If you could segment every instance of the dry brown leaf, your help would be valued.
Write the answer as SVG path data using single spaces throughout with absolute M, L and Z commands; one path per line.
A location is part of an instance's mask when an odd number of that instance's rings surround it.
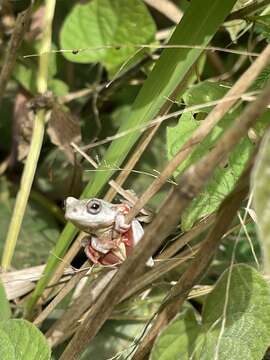
M 29 100 L 29 96 L 22 92 L 19 92 L 15 98 L 14 113 L 12 147 L 11 155 L 10 157 L 11 165 L 17 161 L 21 161 L 27 156 L 29 149 L 31 139 L 33 124 L 33 118 L 29 112 L 27 105 Z
M 75 160 L 73 148 L 70 144 L 72 142 L 77 143 L 81 141 L 81 134 L 79 121 L 67 110 L 62 106 L 56 103 L 54 103 L 51 114 L 47 130 L 47 132 L 53 144 L 59 147 L 65 154 L 67 158 L 70 163 L 75 164 Z

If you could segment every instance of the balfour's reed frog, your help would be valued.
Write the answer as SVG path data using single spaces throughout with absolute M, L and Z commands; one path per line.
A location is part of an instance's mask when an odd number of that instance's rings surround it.
M 71 197 L 67 197 L 65 204 L 65 218 L 73 223 L 76 227 L 89 235 L 82 240 L 82 245 L 84 246 L 86 255 L 94 264 L 111 265 L 116 265 L 122 263 L 142 237 L 144 233 L 143 229 L 139 221 L 135 219 L 129 224 L 125 224 L 125 215 L 130 211 L 130 207 L 127 203 L 113 204 L 103 200 L 95 198 L 82 200 Z M 153 267 L 153 259 L 149 258 L 146 264 Z

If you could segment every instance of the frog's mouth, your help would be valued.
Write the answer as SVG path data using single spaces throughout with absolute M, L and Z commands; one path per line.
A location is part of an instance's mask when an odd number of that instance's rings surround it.
M 107 222 L 103 220 L 101 221 L 91 220 L 90 222 L 89 217 L 90 216 L 84 216 L 74 213 L 70 214 L 66 214 L 65 217 L 68 221 L 72 222 L 75 226 L 81 230 L 91 233 L 98 234 L 104 233 L 102 232 L 112 229 L 114 224 L 114 220 L 107 221 Z

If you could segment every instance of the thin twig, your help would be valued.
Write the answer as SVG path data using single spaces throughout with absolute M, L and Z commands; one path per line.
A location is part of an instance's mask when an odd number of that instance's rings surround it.
M 75 331 L 84 312 L 88 310 L 90 306 L 94 303 L 100 294 L 108 284 L 111 280 L 117 269 L 102 271 L 98 277 L 93 282 L 89 282 L 85 285 L 79 298 L 75 300 L 73 304 L 66 310 L 64 315 L 55 322 L 51 328 L 47 331 L 46 336 L 49 340 L 51 346 L 55 346 L 59 343 L 62 342 L 63 338 L 66 338 L 66 335 L 70 336 L 71 330 Z
M 30 7 L 18 15 L 16 21 L 14 29 L 7 50 L 1 72 L 0 77 L 0 104 L 2 100 L 5 92 L 6 87 L 11 75 L 16 62 L 18 50 L 21 44 L 26 31 L 29 25 L 32 12 L 32 5 Z
M 40 325 L 64 298 L 78 283 L 87 273 L 91 272 L 92 269 L 87 268 L 88 264 L 87 260 L 81 267 L 82 271 L 78 273 L 72 278 L 69 281 L 65 286 L 40 314 L 38 316 L 34 321 L 33 323 L 36 325 Z
M 75 50 L 77 54 L 81 52 L 85 52 L 100 51 L 106 49 L 114 49 L 131 48 L 143 50 L 144 49 L 196 49 L 204 51 L 217 51 L 231 54 L 252 56 L 253 57 L 257 57 L 261 54 L 259 53 L 246 51 L 244 50 L 231 49 L 222 47 L 212 46 L 204 46 L 193 44 L 189 45 L 183 44 L 164 44 L 160 45 L 152 44 L 133 44 L 129 45 L 117 44 L 111 45 L 104 45 L 96 47 L 81 48 L 75 49 L 65 49 L 51 50 L 50 53 L 73 53 L 73 55 Z M 25 58 L 36 57 L 43 56 L 47 52 L 41 52 L 39 53 L 35 53 L 22 56 Z
M 45 302 L 50 294 L 51 294 L 52 289 L 49 287 L 53 284 L 58 282 L 61 278 L 63 274 L 66 267 L 69 266 L 72 261 L 77 254 L 81 247 L 81 240 L 85 235 L 85 234 L 81 232 L 73 243 L 65 255 L 63 259 L 59 264 L 55 272 L 51 278 L 48 284 L 48 288 L 43 291 L 42 297 L 39 301 L 39 305 Z
M 217 165 L 226 157 L 233 148 L 247 133 L 250 127 L 254 125 L 264 111 L 270 100 L 270 85 L 268 84 L 254 103 L 247 106 L 242 114 L 224 134 L 219 140 L 215 148 L 196 163 L 187 169 L 181 177 L 178 184 L 169 195 L 161 208 L 159 213 L 147 228 L 139 246 L 136 246 L 133 252 L 121 266 L 109 285 L 101 295 L 89 312 L 87 316 L 59 359 L 77 359 L 90 341 L 98 332 L 106 320 L 110 315 L 114 307 L 119 301 L 131 284 L 143 271 L 145 262 L 159 247 L 163 241 L 177 225 L 183 212 L 194 198 L 200 193 L 215 170 Z
M 210 215 L 205 219 L 201 221 L 192 228 L 192 229 L 185 233 L 180 236 L 157 257 L 157 259 L 164 259 L 169 258 L 175 255 L 182 248 L 193 239 L 210 227 L 213 223 L 217 214 L 214 213 Z
M 119 176 L 115 179 L 114 183 L 118 185 L 118 186 L 122 186 L 128 177 L 130 173 L 140 158 L 146 148 L 152 139 L 159 127 L 159 125 L 157 125 L 153 127 L 147 130 L 147 131 L 141 139 L 136 147 L 135 151 L 133 152 L 126 165 L 124 169 L 129 169 L 129 171 L 124 171 L 120 172 Z M 116 187 L 111 185 L 111 186 L 107 193 L 104 199 L 110 202 L 111 202 L 115 196 L 117 192 L 117 191 Z

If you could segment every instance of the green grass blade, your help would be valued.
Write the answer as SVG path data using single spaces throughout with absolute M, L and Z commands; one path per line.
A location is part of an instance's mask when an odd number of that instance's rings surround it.
M 132 110 L 128 119 L 119 129 L 119 133 L 149 123 L 159 112 L 166 100 L 173 92 L 177 86 L 183 79 L 202 53 L 203 49 L 185 48 L 173 48 L 164 50 L 138 95 L 133 105 Z M 236 2 L 236 0 L 193 0 L 178 26 L 176 28 L 169 42 L 169 45 L 198 45 L 202 47 L 207 46 L 209 42 Z M 27 305 L 28 313 L 32 308 L 41 294 L 53 273 L 59 261 L 56 257 L 62 257 L 65 251 L 72 241 L 75 234 L 75 230 L 73 226 L 68 224 L 61 235 L 53 252 L 57 256 L 51 255 L 49 258 L 44 275 L 39 282 Z M 114 168 L 121 165 L 121 164 L 141 134 L 139 131 L 134 131 L 123 137 L 115 140 L 109 147 L 103 160 L 103 164 L 110 164 Z M 88 197 L 97 196 L 114 172 L 112 169 L 105 172 L 96 172 L 92 180 L 86 187 L 81 197 Z

